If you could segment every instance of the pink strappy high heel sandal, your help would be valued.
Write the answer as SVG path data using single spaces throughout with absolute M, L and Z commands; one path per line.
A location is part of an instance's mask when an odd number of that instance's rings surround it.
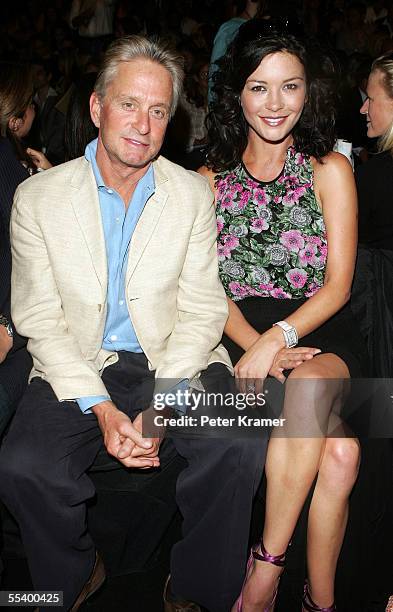
M 261 552 L 259 553 L 256 549 L 252 549 L 247 563 L 246 574 L 243 584 L 241 593 L 236 604 L 236 612 L 243 612 L 243 593 L 250 571 L 253 566 L 255 560 L 267 562 L 277 566 L 284 567 L 285 565 L 285 560 L 286 552 L 276 556 L 268 553 L 264 547 L 263 542 L 262 541 L 260 547 Z M 281 576 L 280 574 L 272 599 L 270 603 L 261 610 L 261 612 L 273 612 L 278 590 L 278 586 Z
M 334 603 L 329 607 L 320 607 L 312 600 L 310 595 L 307 580 L 304 586 L 304 592 L 302 600 L 303 611 L 308 612 L 336 612 L 336 607 Z

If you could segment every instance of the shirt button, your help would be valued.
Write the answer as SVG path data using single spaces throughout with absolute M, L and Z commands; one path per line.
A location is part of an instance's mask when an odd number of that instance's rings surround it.
M 121 306 L 124 304 L 124 300 L 120 300 L 119 303 L 120 307 Z
M 113 192 L 113 190 L 112 189 L 108 189 L 107 192 L 108 194 L 112 194 Z
M 111 335 L 110 338 L 111 341 L 116 341 L 117 339 L 117 335 Z
M 120 218 L 118 216 L 116 219 L 117 224 L 118 223 L 120 222 Z

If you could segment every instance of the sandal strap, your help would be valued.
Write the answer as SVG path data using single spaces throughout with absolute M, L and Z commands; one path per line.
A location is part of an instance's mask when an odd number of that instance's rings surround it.
M 282 567 L 285 565 L 285 560 L 286 552 L 279 555 L 272 555 L 268 553 L 264 547 L 263 542 L 260 542 L 260 548 L 261 554 L 256 550 L 252 550 L 252 554 L 255 559 L 273 564 L 274 565 Z
M 334 603 L 328 607 L 319 607 L 312 599 L 309 592 L 308 584 L 309 583 L 305 582 L 302 603 L 306 611 L 311 612 L 336 612 L 336 607 Z

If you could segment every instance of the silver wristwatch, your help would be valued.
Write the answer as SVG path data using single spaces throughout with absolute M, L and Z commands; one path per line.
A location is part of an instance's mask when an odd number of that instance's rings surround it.
M 282 329 L 287 349 L 288 348 L 292 348 L 298 345 L 298 336 L 296 328 L 292 326 L 285 321 L 280 321 L 273 324 L 273 326 L 278 326 Z
M 0 314 L 0 325 L 5 327 L 7 332 L 8 336 L 13 337 L 13 329 L 11 324 L 7 318 L 3 315 Z

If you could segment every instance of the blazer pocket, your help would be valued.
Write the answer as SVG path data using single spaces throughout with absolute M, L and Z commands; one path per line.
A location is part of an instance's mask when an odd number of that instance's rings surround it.
M 102 344 L 103 334 L 105 322 L 105 314 L 103 304 L 91 304 L 76 300 L 67 300 L 63 300 L 63 310 L 67 326 L 78 342 L 85 357 L 93 352 L 95 354 Z

